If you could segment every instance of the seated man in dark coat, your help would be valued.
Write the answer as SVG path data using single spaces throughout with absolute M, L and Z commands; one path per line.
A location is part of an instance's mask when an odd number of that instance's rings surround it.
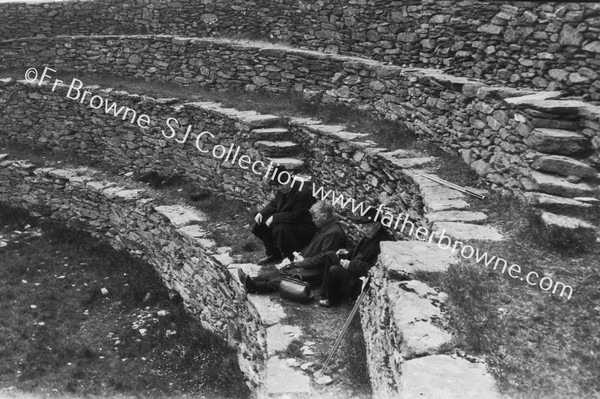
M 316 201 L 312 195 L 312 191 L 303 181 L 291 176 L 283 167 L 279 167 L 276 176 L 269 182 L 279 187 L 274 199 L 255 216 L 255 224 L 252 230 L 253 234 L 263 241 L 267 256 L 256 263 L 260 265 L 279 262 L 285 257 L 291 260 L 294 251 L 298 251 L 309 243 L 316 230 L 309 209 Z
M 319 305 L 326 307 L 333 306 L 339 303 L 344 299 L 352 299 L 357 297 L 360 291 L 360 277 L 366 276 L 370 268 L 376 263 L 380 250 L 380 241 L 394 241 L 393 237 L 387 232 L 380 222 L 375 220 L 377 212 L 372 208 L 357 222 L 362 227 L 361 229 L 365 236 L 359 242 L 351 253 L 342 250 L 338 251 L 332 256 L 327 257 L 327 267 L 321 288 L 321 296 L 325 298 L 320 301 Z M 349 259 L 340 259 L 347 257 Z
M 290 262 L 285 260 L 282 267 L 277 270 L 264 273 L 254 278 L 247 277 L 240 268 L 238 272 L 240 280 L 249 292 L 263 293 L 277 291 L 283 277 L 292 275 L 301 276 L 303 281 L 313 281 L 320 283 L 323 275 L 328 254 L 333 254 L 337 250 L 346 246 L 346 235 L 333 212 L 333 208 L 324 201 L 319 201 L 310 209 L 314 222 L 319 229 L 307 247 L 302 250 L 300 254 L 294 256 L 294 261 Z

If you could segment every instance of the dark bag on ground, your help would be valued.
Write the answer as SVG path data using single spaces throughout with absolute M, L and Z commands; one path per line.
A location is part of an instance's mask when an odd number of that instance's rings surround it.
M 306 303 L 310 301 L 314 298 L 314 293 L 309 283 L 303 281 L 299 279 L 292 277 L 284 277 L 281 281 L 279 287 L 279 292 L 281 297 L 297 302 L 302 303 Z

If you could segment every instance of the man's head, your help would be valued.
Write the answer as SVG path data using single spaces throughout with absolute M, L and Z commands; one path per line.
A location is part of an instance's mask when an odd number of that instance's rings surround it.
M 318 201 L 310 208 L 310 212 L 312 216 L 314 222 L 317 227 L 320 227 L 328 220 L 333 216 L 333 207 L 328 203 L 324 201 Z
M 361 232 L 367 237 L 371 238 L 375 236 L 382 226 L 380 221 L 376 220 L 377 213 L 375 209 L 371 208 L 356 222 L 358 225 Z
M 267 182 L 270 185 L 277 188 L 280 191 L 284 193 L 288 193 L 291 189 L 295 182 L 293 176 L 288 172 L 284 166 L 277 166 L 274 175 L 270 174 L 266 176 Z

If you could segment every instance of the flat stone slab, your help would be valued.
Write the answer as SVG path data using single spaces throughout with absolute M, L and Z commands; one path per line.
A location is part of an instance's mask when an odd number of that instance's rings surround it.
M 402 399 L 502 399 L 493 379 L 482 363 L 473 363 L 461 358 L 455 358 L 445 355 L 434 355 L 408 360 L 402 365 Z
M 50 171 L 49 170 L 48 175 L 52 177 L 66 180 L 70 180 L 72 178 L 77 176 L 78 172 L 74 170 L 64 169 L 54 169 Z
M 437 291 L 429 286 L 425 283 L 421 281 L 417 280 L 409 280 L 407 281 L 403 281 L 399 283 L 403 290 L 410 292 L 413 292 L 419 296 L 419 297 L 426 298 L 430 296 L 437 296 Z
M 448 250 L 441 249 L 434 240 L 432 243 L 421 241 L 403 241 L 389 242 L 385 241 L 380 244 L 381 248 L 381 252 L 379 258 L 379 262 L 382 266 L 387 267 L 391 278 L 395 275 L 412 274 L 418 271 L 433 272 L 443 272 L 447 270 L 449 266 L 457 262 L 457 257 Z
M 394 317 L 399 327 L 407 325 L 415 321 L 428 321 L 441 319 L 441 309 L 437 307 L 427 298 L 422 297 L 413 292 L 410 292 L 403 289 L 401 284 L 397 282 L 390 282 L 388 289 L 388 293 Z
M 546 155 L 537 159 L 532 165 L 533 168 L 546 172 L 555 173 L 565 176 L 577 176 L 583 178 L 592 178 L 597 175 L 598 171 L 589 165 L 575 159 L 569 157 L 558 155 Z
M 114 193 L 114 197 L 118 197 L 125 200 L 130 200 L 139 199 L 145 192 L 145 190 L 141 189 L 130 189 L 128 190 L 122 190 Z
M 438 158 L 434 157 L 417 157 L 415 158 L 393 158 L 389 160 L 389 161 L 396 166 L 404 169 L 409 168 L 419 167 L 433 162 Z
M 587 138 L 581 134 L 571 131 L 558 129 L 542 128 L 537 128 L 523 141 L 534 149 L 541 152 L 559 154 L 573 154 L 585 150 L 588 142 Z
M 543 101 L 558 97 L 563 93 L 559 91 L 543 91 L 537 93 L 523 96 L 507 98 L 504 99 L 505 102 L 513 104 L 534 104 Z
M 428 179 L 418 176 L 422 181 L 417 181 L 422 195 L 425 208 L 428 212 L 437 212 L 454 209 L 465 209 L 471 206 L 464 200 L 465 196 L 464 194 L 458 191 L 441 185 Z
M 117 193 L 127 189 L 125 188 L 127 187 L 119 186 L 111 186 L 102 190 L 102 194 L 108 198 L 117 198 Z
M 337 133 L 346 131 L 346 126 L 340 125 L 329 125 L 319 124 L 317 125 L 308 125 L 307 128 L 311 130 L 319 133 L 323 135 L 329 136 L 334 133 Z
M 435 200 L 446 200 L 461 199 L 466 198 L 464 194 L 456 190 L 435 183 L 431 185 L 421 185 L 420 190 L 423 197 L 428 200 L 432 199 Z
M 242 114 L 238 112 L 237 116 L 240 121 L 253 127 L 258 127 L 273 126 L 285 123 L 285 118 L 280 116 L 272 115 L 268 115 L 253 113 L 255 114 Z
M 103 181 L 90 181 L 92 182 L 87 182 L 86 185 L 99 192 L 103 191 L 104 190 L 109 187 L 115 186 L 115 182 Z
M 214 256 L 212 257 L 217 261 L 223 265 L 228 267 L 228 266 L 234 262 L 234 259 L 228 254 L 230 253 L 220 253 L 212 255 Z
M 544 224 L 549 227 L 557 227 L 570 230 L 581 228 L 588 230 L 595 231 L 596 227 L 590 223 L 576 218 L 562 215 L 558 215 L 553 213 L 547 212 L 542 212 L 541 218 Z
M 587 196 L 593 196 L 595 191 L 591 185 L 584 183 L 573 183 L 569 182 L 564 178 L 557 176 L 534 171 L 532 171 L 531 176 L 537 188 L 537 190 L 545 193 L 568 197 Z
M 444 211 L 432 213 L 425 214 L 426 219 L 431 223 L 436 222 L 458 221 L 465 222 L 482 222 L 488 219 L 487 215 L 481 212 L 462 211 L 456 210 L 452 210 L 448 211 Z
M 344 131 L 341 132 L 331 133 L 331 137 L 346 141 L 351 141 L 357 139 L 361 139 L 365 137 L 369 136 L 369 134 L 359 133 L 355 133 Z
M 403 349 L 402 352 L 404 358 L 412 358 L 433 353 L 439 349 L 442 345 L 450 343 L 452 339 L 451 335 L 440 328 L 426 321 L 415 321 L 401 328 L 402 333 L 404 340 L 402 344 Z
M 304 165 L 304 161 L 294 158 L 267 158 L 268 160 L 273 162 L 274 165 L 279 166 L 283 166 L 288 170 L 296 170 L 302 168 Z
M 286 350 L 292 341 L 300 337 L 302 334 L 301 330 L 299 326 L 286 325 L 278 324 L 274 324 L 266 329 L 266 333 L 267 351 L 269 356 L 273 355 L 277 352 Z
M 83 186 L 88 182 L 94 179 L 90 176 L 85 176 L 81 175 L 83 176 L 75 176 L 70 178 L 69 181 L 72 184 Z
M 466 209 L 470 207 L 470 204 L 464 200 L 460 199 L 446 200 L 438 200 L 434 198 L 428 198 L 423 200 L 426 208 L 429 212 L 439 212 L 449 210 L 453 210 Z
M 201 212 L 195 209 L 190 208 L 177 205 L 166 205 L 162 206 L 155 207 L 156 212 L 160 213 L 170 220 L 171 224 L 177 227 L 181 227 L 192 224 L 196 224 L 207 220 L 206 216 Z
M 578 209 L 580 210 L 589 208 L 593 205 L 574 199 L 568 198 L 542 193 L 532 192 L 523 193 L 524 195 L 530 203 L 539 208 L 551 210 L 562 211 L 572 209 Z
M 441 233 L 442 231 L 446 235 L 458 240 L 471 241 L 477 240 L 492 241 L 500 241 L 504 239 L 503 235 L 498 230 L 491 226 L 485 225 L 484 226 L 457 222 L 437 222 L 433 224 L 433 230 Z
M 286 315 L 284 309 L 280 303 L 272 301 L 268 295 L 248 294 L 248 299 L 254 306 L 258 312 L 260 316 L 262 321 L 264 325 L 270 326 L 280 322 Z
M 313 392 L 310 383 L 310 378 L 304 373 L 287 365 L 284 359 L 274 356 L 267 361 L 266 368 L 266 377 L 264 382 L 264 386 L 267 395 L 304 394 Z
M 254 143 L 256 146 L 268 148 L 284 149 L 288 149 L 295 148 L 299 146 L 298 144 L 290 141 L 258 141 Z
M 191 239 L 195 240 L 201 238 L 205 238 L 208 233 L 204 228 L 198 225 L 190 225 L 179 228 L 178 230 L 181 234 Z

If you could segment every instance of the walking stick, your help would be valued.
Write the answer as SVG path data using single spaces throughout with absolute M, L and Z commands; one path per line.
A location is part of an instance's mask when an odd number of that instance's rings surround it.
M 344 325 L 339 335 L 334 344 L 330 350 L 328 357 L 322 368 L 315 376 L 316 379 L 322 376 L 332 359 L 336 351 L 340 344 L 343 337 L 359 307 L 363 299 L 366 294 L 370 277 L 361 277 L 362 282 L 361 293 L 357 300 Z

